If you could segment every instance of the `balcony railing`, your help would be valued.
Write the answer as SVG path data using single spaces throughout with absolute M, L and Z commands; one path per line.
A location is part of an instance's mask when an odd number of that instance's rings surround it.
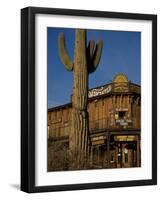
M 132 120 L 126 120 L 120 119 L 120 122 L 118 118 L 118 120 L 112 120 L 109 118 L 101 118 L 101 119 L 90 121 L 89 122 L 89 129 L 90 133 L 91 133 L 103 130 L 109 128 L 131 128 L 132 126 Z M 49 137 L 58 137 L 69 136 L 70 131 L 71 127 L 71 121 L 68 121 L 68 125 L 66 125 L 54 128 L 50 128 L 50 125 L 49 128 Z

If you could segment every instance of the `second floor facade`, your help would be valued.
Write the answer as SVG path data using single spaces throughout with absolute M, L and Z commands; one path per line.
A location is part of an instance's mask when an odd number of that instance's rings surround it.
M 130 82 L 126 76 L 122 74 L 116 75 L 111 83 L 95 88 L 89 90 L 88 95 L 89 96 L 88 101 L 89 126 L 90 134 L 108 129 L 136 129 L 140 129 L 141 125 L 141 90 L 140 86 Z M 70 133 L 72 113 L 72 103 L 68 103 L 63 105 L 48 109 L 48 137 L 54 138 L 67 137 Z

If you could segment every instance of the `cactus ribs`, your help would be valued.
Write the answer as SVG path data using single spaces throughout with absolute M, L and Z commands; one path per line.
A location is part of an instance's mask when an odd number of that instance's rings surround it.
M 88 46 L 86 46 L 86 30 L 82 29 L 76 29 L 75 34 L 74 60 L 72 61 L 69 56 L 65 44 L 65 38 L 63 33 L 59 34 L 58 42 L 60 59 L 65 66 L 68 71 L 73 71 L 73 85 L 72 108 L 72 123 L 71 130 L 69 136 L 69 150 L 73 157 L 73 161 L 71 161 L 71 168 L 75 169 L 79 169 L 86 168 L 86 166 L 89 161 L 90 150 L 89 139 L 89 131 L 88 114 L 87 110 L 88 92 L 88 77 L 89 73 L 93 73 L 96 69 L 99 63 L 101 56 L 103 43 L 101 39 L 95 45 L 93 40 L 89 40 Z

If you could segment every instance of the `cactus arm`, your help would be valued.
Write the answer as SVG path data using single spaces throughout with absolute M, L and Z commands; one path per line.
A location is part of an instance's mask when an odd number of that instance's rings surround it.
M 103 45 L 103 44 L 102 40 L 98 40 L 100 41 L 97 41 L 97 43 L 92 57 L 90 63 L 88 70 L 89 73 L 92 73 L 96 70 L 98 65 L 101 58 L 102 51 Z
M 58 41 L 59 55 L 62 63 L 65 65 L 66 69 L 70 71 L 73 70 L 73 63 L 70 58 L 65 45 L 65 38 L 63 33 L 60 33 L 59 36 Z
M 103 42 L 102 40 L 99 40 L 96 45 L 95 51 L 93 57 L 93 67 L 96 69 L 100 61 L 102 52 Z
M 90 40 L 88 44 L 88 49 L 87 47 L 88 55 L 88 57 L 89 55 L 91 59 L 92 58 L 94 49 L 94 40 Z
M 91 73 L 92 73 L 93 67 L 92 68 L 93 65 L 92 60 L 93 62 L 92 57 L 93 59 L 94 45 L 95 45 L 93 40 L 90 40 L 88 44 L 88 46 L 86 50 L 87 54 L 87 58 L 88 68 L 88 72 Z

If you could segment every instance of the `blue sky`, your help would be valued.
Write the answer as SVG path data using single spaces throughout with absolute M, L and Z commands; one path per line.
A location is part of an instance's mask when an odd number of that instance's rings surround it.
M 99 39 L 103 39 L 103 49 L 101 59 L 97 69 L 95 72 L 89 75 L 89 88 L 91 88 L 111 82 L 114 76 L 118 73 L 122 73 L 126 74 L 131 81 L 139 85 L 141 81 L 141 34 L 140 32 L 114 31 L 108 30 L 87 30 L 87 42 L 92 38 L 95 42 Z M 66 70 L 63 64 L 61 63 L 58 52 L 58 34 L 61 32 L 65 33 L 66 45 L 70 56 L 73 60 L 74 50 L 75 30 L 68 28 L 55 28 L 49 27 L 47 30 L 47 34 L 48 36 L 47 41 L 48 77 L 48 108 L 64 104 L 70 102 L 70 96 L 72 92 L 73 73 Z

